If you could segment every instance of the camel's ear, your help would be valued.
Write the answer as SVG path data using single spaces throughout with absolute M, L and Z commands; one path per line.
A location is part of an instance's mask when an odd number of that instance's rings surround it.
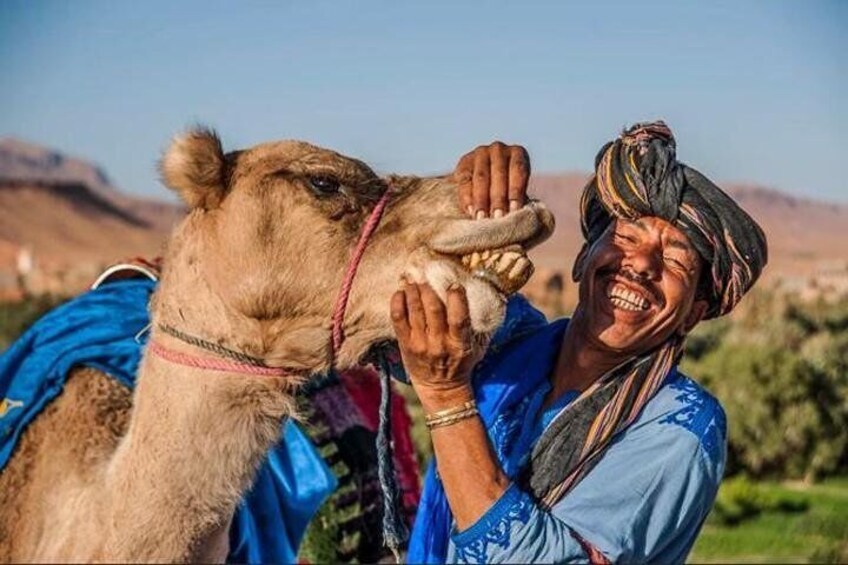
M 212 209 L 218 206 L 223 199 L 226 188 L 225 184 L 225 158 L 220 140 L 214 130 L 203 128 L 196 128 L 174 138 L 160 162 L 160 172 L 164 184 L 177 192 L 190 208 Z

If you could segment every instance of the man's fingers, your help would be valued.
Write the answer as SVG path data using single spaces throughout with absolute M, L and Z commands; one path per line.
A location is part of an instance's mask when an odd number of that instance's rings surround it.
M 508 181 L 510 157 L 507 146 L 500 141 L 496 141 L 489 146 L 490 168 L 490 176 L 491 182 L 489 194 L 490 201 L 489 208 L 491 217 L 496 218 L 503 216 L 508 210 Z
M 422 284 L 420 287 L 420 295 L 426 317 L 426 322 L 428 337 L 440 339 L 447 332 L 447 325 L 445 307 L 443 302 L 429 284 Z
M 459 189 L 459 201 L 461 210 L 473 217 L 472 183 L 474 166 L 474 152 L 470 152 L 463 156 L 458 163 L 454 171 L 453 178 Z
M 426 318 L 422 301 L 418 285 L 414 284 L 405 284 L 404 291 L 410 327 L 411 339 L 423 339 L 426 334 Z
M 509 210 L 513 211 L 523 206 L 526 200 L 527 189 L 530 175 L 530 158 L 525 148 L 521 146 L 515 145 L 510 147 L 509 172 L 509 185 L 508 190 Z
M 409 338 L 410 328 L 406 303 L 406 297 L 404 291 L 399 290 L 392 295 L 390 306 L 390 313 L 395 333 L 399 341 L 405 341 Z
M 489 211 L 490 169 L 490 158 L 488 149 L 483 146 L 474 151 L 474 169 L 472 183 L 472 203 L 476 218 L 486 217 Z
M 471 332 L 469 308 L 465 289 L 458 285 L 454 285 L 448 289 L 447 294 L 447 305 L 446 303 L 448 331 L 450 337 L 454 340 L 461 343 L 466 344 L 470 343 Z

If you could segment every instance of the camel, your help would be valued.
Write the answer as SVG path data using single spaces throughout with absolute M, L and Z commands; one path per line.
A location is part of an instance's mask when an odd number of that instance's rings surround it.
M 533 268 L 524 252 L 551 235 L 554 220 L 545 205 L 535 201 L 499 219 L 470 220 L 459 209 L 455 186 L 449 177 L 378 176 L 365 163 L 304 142 L 280 141 L 225 153 L 217 133 L 198 127 L 174 138 L 159 164 L 164 184 L 178 193 L 190 210 L 167 241 L 162 278 L 151 301 L 151 341 L 188 355 L 211 355 L 161 330 L 167 325 L 287 370 L 287 377 L 258 377 L 183 366 L 145 351 L 134 391 L 92 368 L 74 368 L 61 394 L 27 427 L 0 479 L 0 561 L 223 562 L 228 552 L 227 531 L 236 508 L 268 450 L 278 441 L 284 420 L 295 415 L 293 396 L 299 384 L 331 368 L 357 365 L 373 344 L 393 339 L 388 304 L 402 274 L 418 282 L 428 281 L 444 298 L 448 285 L 459 284 L 467 290 L 472 330 L 481 337 L 490 334 L 502 320 L 506 294 L 525 283 Z M 345 340 L 336 351 L 333 346 L 331 316 L 352 249 L 371 210 L 386 191 L 390 191 L 385 214 L 368 244 L 352 286 L 343 327 Z

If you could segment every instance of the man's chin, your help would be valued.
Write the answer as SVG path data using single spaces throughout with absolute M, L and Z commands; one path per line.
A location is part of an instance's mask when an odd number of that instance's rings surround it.
M 645 331 L 652 319 L 652 313 L 648 311 L 627 311 L 614 308 L 602 308 L 589 324 L 589 332 L 594 338 L 597 344 L 613 352 L 618 353 L 634 351 L 638 349 L 641 342 L 645 340 Z
M 600 328 L 592 328 L 597 331 L 591 332 L 596 343 L 612 353 L 618 354 L 632 351 L 638 339 L 629 328 L 623 328 L 613 325 Z

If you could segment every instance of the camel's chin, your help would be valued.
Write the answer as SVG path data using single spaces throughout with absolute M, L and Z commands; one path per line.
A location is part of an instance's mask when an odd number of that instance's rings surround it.
M 427 282 L 444 301 L 446 299 L 447 289 L 454 284 L 462 286 L 465 290 L 469 305 L 469 314 L 473 331 L 477 334 L 491 335 L 503 321 L 508 295 L 522 286 L 526 279 L 512 291 L 506 293 L 503 283 L 496 273 L 479 264 L 471 271 L 466 263 L 445 257 L 434 260 L 430 259 L 422 266 L 410 266 L 407 271 L 407 276 L 414 282 Z M 529 272 L 532 273 L 532 264 Z
M 507 295 L 491 283 L 475 276 L 470 276 L 464 284 L 469 304 L 469 312 L 472 328 L 476 334 L 491 335 L 501 324 L 504 318 L 506 310 Z

